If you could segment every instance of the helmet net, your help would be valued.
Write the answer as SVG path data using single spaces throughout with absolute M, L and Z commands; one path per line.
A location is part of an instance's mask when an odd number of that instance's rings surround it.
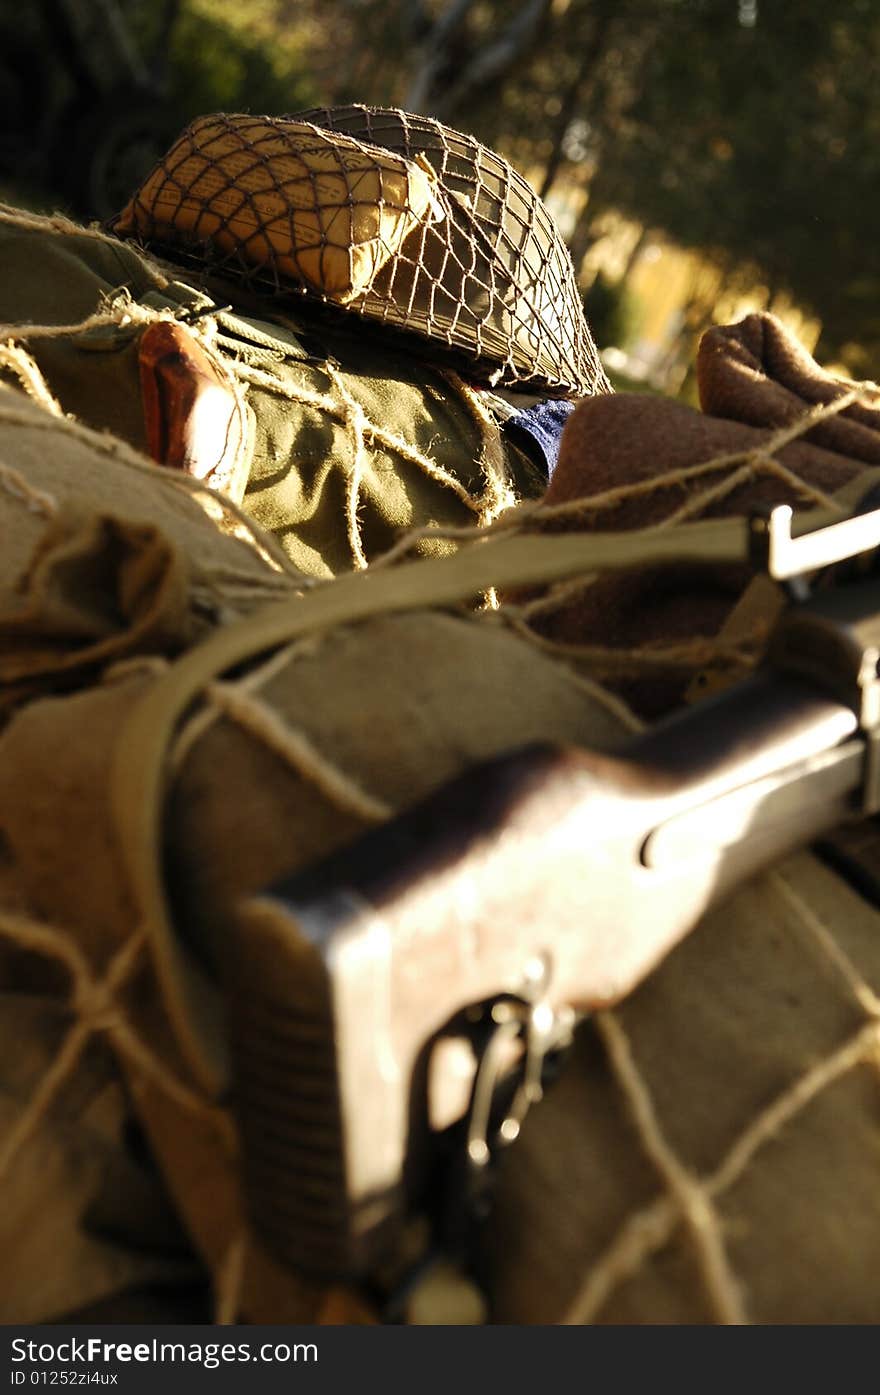
M 430 342 L 476 382 L 578 397 L 610 389 L 584 315 L 570 255 L 546 206 L 507 161 L 475 140 L 430 118 L 397 110 L 353 105 L 315 109 L 281 118 L 217 115 L 195 121 L 162 159 L 111 227 L 119 235 L 130 236 L 277 294 L 298 294 Z

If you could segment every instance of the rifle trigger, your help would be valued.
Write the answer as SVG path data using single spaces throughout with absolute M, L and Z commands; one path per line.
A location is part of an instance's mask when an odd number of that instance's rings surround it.
M 492 1155 L 489 1141 L 490 1119 L 496 1089 L 500 1081 L 504 1062 L 507 1058 L 506 1046 L 521 1034 L 521 1022 L 514 1016 L 499 1018 L 496 1014 L 500 1005 L 496 1005 L 493 1014 L 495 1024 L 481 1057 L 475 1080 L 467 1129 L 467 1156 L 470 1163 L 479 1169 L 488 1164 Z M 503 1139 L 504 1129 L 503 1123 L 500 1132 Z
M 554 1008 L 543 998 L 527 1004 L 514 1000 L 498 1000 L 491 1009 L 493 1026 L 480 1059 L 474 1084 L 467 1126 L 467 1159 L 474 1168 L 481 1169 L 490 1162 L 494 1151 L 515 1141 L 530 1107 L 542 1098 L 544 1071 L 548 1056 L 570 1044 L 577 1014 L 569 1007 Z M 509 1045 L 520 1036 L 525 1044 L 524 1061 L 518 1086 L 500 1124 L 490 1139 L 492 1107 L 505 1064 L 509 1059 Z

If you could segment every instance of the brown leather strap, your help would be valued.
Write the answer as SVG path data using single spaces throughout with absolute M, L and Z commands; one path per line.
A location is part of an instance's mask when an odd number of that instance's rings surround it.
M 197 337 L 180 322 L 161 320 L 148 325 L 141 338 L 138 351 L 141 391 L 149 453 L 157 462 L 220 488 L 228 482 L 243 451 L 246 418 L 231 379 L 206 351 Z

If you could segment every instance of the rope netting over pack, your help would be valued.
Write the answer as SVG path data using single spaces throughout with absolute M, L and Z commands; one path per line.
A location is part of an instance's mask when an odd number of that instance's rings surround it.
M 306 399 L 350 434 L 352 462 L 329 529 L 353 549 L 363 524 L 364 445 L 374 426 L 358 414 L 345 364 L 321 388 L 269 379 L 277 342 L 255 368 L 224 311 L 177 293 L 161 271 L 99 232 L 19 214 L 20 260 L 7 253 L 9 296 L 36 255 L 22 236 L 32 222 L 59 248 L 65 278 L 52 286 L 53 312 L 71 323 L 42 323 L 36 289 L 0 332 L 0 431 L 0 957 L 5 971 L 0 1052 L 0 1246 L 13 1260 L 0 1275 L 0 1315 L 8 1321 L 70 1320 L 70 1311 L 147 1281 L 165 1285 L 174 1320 L 179 1289 L 138 1175 L 124 1172 L 132 1113 L 148 1137 L 165 1206 L 183 1219 L 216 1294 L 216 1321 L 348 1321 L 362 1294 L 314 1288 L 273 1260 L 243 1189 L 239 1130 L 224 1077 L 227 1013 L 241 989 L 219 964 L 232 910 L 241 900 L 314 863 L 479 760 L 543 739 L 612 752 L 635 726 L 626 681 L 655 688 L 671 672 L 678 693 L 715 669 L 725 682 L 749 670 L 764 647 L 769 611 L 740 609 L 751 589 L 746 517 L 755 504 L 787 501 L 823 524 L 852 512 L 877 483 L 879 462 L 866 446 L 834 454 L 831 427 L 878 408 L 871 386 L 837 384 L 836 396 L 762 431 L 646 396 L 606 395 L 580 403 L 568 424 L 552 488 L 541 500 L 494 511 L 489 486 L 464 509 L 480 527 L 448 526 L 432 503 L 388 550 L 363 546 L 367 568 L 329 578 L 298 572 L 276 540 L 203 481 L 157 466 L 115 433 L 80 420 L 64 364 L 104 384 L 100 363 L 135 346 L 117 333 L 190 318 L 255 417 L 268 411 L 261 391 L 291 406 Z M 831 868 L 806 851 L 755 879 L 714 912 L 627 1000 L 584 1023 L 564 1072 L 510 1153 L 478 1257 L 497 1322 L 878 1322 L 880 1213 L 876 1179 L 880 990 L 878 910 Z M 87 241 L 108 277 L 138 271 L 128 300 L 108 296 L 87 320 L 61 297 L 73 282 L 75 237 Z M 98 1115 L 110 1081 L 119 1137 Z M 416 560 L 424 540 L 449 544 L 449 554 Z M 855 828 L 876 863 L 875 823 Z M 108 1161 L 84 1177 L 83 1157 Z M 500 607 L 474 608 L 492 590 Z
M 214 271 L 243 277 L 256 288 L 301 293 L 358 314 L 372 322 L 420 336 L 452 358 L 473 381 L 579 396 L 610 390 L 585 318 L 570 256 L 547 208 L 508 162 L 476 141 L 431 119 L 394 110 L 351 107 L 317 109 L 286 118 L 220 114 L 199 118 L 186 129 L 111 225 L 115 232 L 205 263 Z
M 236 1122 L 184 1051 L 224 1030 L 194 992 L 225 921 L 237 901 L 358 835 L 475 760 L 541 738 L 612 750 L 633 721 L 595 680 L 614 668 L 615 655 L 554 653 L 531 632 L 536 608 L 472 612 L 473 598 L 490 587 L 569 587 L 639 566 L 736 563 L 746 557 L 744 520 L 698 515 L 769 479 L 833 516 L 850 507 L 775 458 L 863 396 L 854 389 L 745 449 L 566 503 L 511 510 L 452 557 L 409 562 L 414 538 L 368 570 L 303 588 L 301 578 L 266 565 L 257 546 L 221 533 L 195 500 L 205 489 L 48 408 L 35 366 L 16 354 L 14 367 L 29 395 L 0 391 L 4 446 L 0 514 L 9 518 L 0 693 L 28 677 L 40 686 L 11 708 L 0 741 L 0 830 L 7 850 L 0 889 L 0 954 L 28 957 L 9 985 L 0 1027 L 16 1045 L 3 1055 L 0 1179 L 22 1215 L 43 1214 L 61 1186 L 45 1163 L 63 1140 L 88 1138 L 88 1068 L 98 1041 L 109 1049 L 178 1207 L 215 1282 L 217 1321 L 320 1321 L 333 1296 L 270 1264 L 253 1220 L 241 1209 Z M 734 895 L 625 1002 L 585 1024 L 568 1067 L 511 1154 L 482 1247 L 496 1322 L 877 1322 L 877 1069 L 880 1028 L 878 911 L 811 855 L 803 852 Z M 31 1228 L 0 1234 L 15 1263 L 0 1309 L 10 1321 L 46 1321 L 131 1279 L 130 1252 L 75 1248 L 86 1226 L 71 1200 L 71 1222 L 55 1244 L 50 1286 Z M 658 527 L 539 536 L 546 524 L 613 514 L 653 492 L 677 500 Z M 132 602 L 114 609 L 112 634 L 100 605 L 105 591 Z M 118 1170 L 73 1198 L 82 1210 Z M 703 662 L 653 651 L 648 662 Z M 34 964 L 52 966 L 37 996 Z M 586 657 L 583 673 L 560 661 Z

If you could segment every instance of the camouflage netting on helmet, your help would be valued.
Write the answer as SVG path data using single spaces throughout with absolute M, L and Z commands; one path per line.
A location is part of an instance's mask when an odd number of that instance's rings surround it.
M 253 270 L 269 270 L 342 304 L 365 290 L 383 265 L 421 225 L 443 216 L 431 192 L 434 180 L 430 167 L 364 148 L 358 141 L 335 139 L 305 123 L 294 120 L 222 114 L 198 118 L 185 131 L 116 220 L 118 232 L 214 246 L 221 255 L 238 253 Z
M 224 533 L 200 502 L 207 493 L 20 394 L 2 390 L 0 509 L 3 531 L 0 632 L 6 716 L 0 739 L 0 925 L 4 1052 L 0 1182 L 13 1203 L 3 1209 L 4 1320 L 49 1320 L 148 1285 L 173 1319 L 176 1288 L 195 1268 L 212 1276 L 217 1320 L 350 1320 L 359 1309 L 273 1265 L 241 1202 L 236 1124 L 225 1093 L 223 992 L 206 971 L 238 897 L 338 846 L 475 760 L 540 736 L 610 749 L 634 724 L 622 707 L 529 630 L 521 605 L 478 611 L 462 608 L 489 588 L 572 587 L 624 565 L 736 562 L 743 549 L 743 528 L 723 518 L 687 526 L 675 515 L 650 530 L 541 536 L 541 509 L 510 514 L 453 557 L 406 562 L 407 548 L 360 573 L 311 585 L 267 557 L 263 539 Z M 880 1206 L 876 1184 L 880 1031 L 880 914 L 806 852 L 752 882 L 718 909 L 624 1005 L 584 1025 L 572 1061 L 507 1158 L 498 1205 L 482 1244 L 496 1322 L 877 1322 Z M 729 461 L 706 461 L 687 516 L 708 508 Z M 132 1110 L 147 1133 L 157 1165 L 133 1164 L 125 1123 Z M 773 471 L 774 445 L 763 439 L 750 464 Z M 616 501 L 644 497 L 645 482 L 619 486 Z M 578 663 L 607 672 L 608 655 L 585 653 Z M 686 657 L 694 672 L 706 660 L 706 646 Z
M 429 118 L 392 110 L 342 106 L 281 118 L 221 115 L 199 118 L 180 137 L 111 226 L 119 234 L 186 255 L 272 291 L 301 292 L 378 324 L 419 336 L 461 368 L 472 381 L 542 389 L 558 395 L 585 395 L 610 389 L 586 322 L 570 256 L 546 207 L 508 162 L 473 139 Z

